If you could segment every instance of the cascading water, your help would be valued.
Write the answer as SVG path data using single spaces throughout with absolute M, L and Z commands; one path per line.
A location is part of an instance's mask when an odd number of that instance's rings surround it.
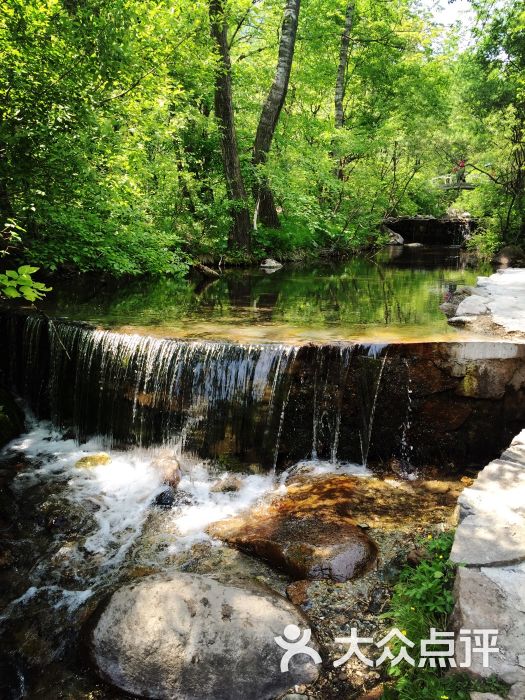
M 232 459 L 237 463 L 256 463 L 267 469 L 285 467 L 309 456 L 320 459 L 357 461 L 363 453 L 368 458 L 372 420 L 384 363 L 382 347 L 345 344 L 329 346 L 270 344 L 243 345 L 225 342 L 184 341 L 114 333 L 81 324 L 51 320 L 38 316 L 0 317 L 1 328 L 8 338 L 9 354 L 0 360 L 14 387 L 38 417 L 49 419 L 54 426 L 82 441 L 95 436 L 107 447 L 166 445 L 180 454 L 189 453 L 208 458 Z M 356 394 L 352 385 L 366 383 L 365 391 Z M 342 418 L 349 410 L 356 417 L 352 424 Z M 358 450 L 360 431 L 364 437 L 363 451 Z M 375 366 L 382 362 L 378 380 Z M 365 427 L 356 431 L 355 421 Z
M 411 466 L 413 447 L 409 439 L 411 425 L 412 421 L 413 405 L 413 390 L 412 381 L 410 373 L 410 366 L 408 360 L 405 361 L 407 376 L 407 407 L 405 420 L 402 427 L 401 446 L 401 462 L 404 472 L 408 473 Z
M 361 438 L 362 460 L 364 466 L 368 465 L 368 457 L 370 449 L 375 414 L 380 387 L 387 357 L 387 351 L 381 359 L 375 389 L 373 396 L 368 423 L 364 437 Z
M 38 415 L 48 415 L 56 427 L 72 429 L 76 437 L 81 440 L 94 435 L 103 437 L 106 446 L 164 444 L 214 453 L 215 448 L 224 450 L 228 442 L 238 442 L 241 435 L 250 435 L 255 441 L 266 442 L 273 456 L 275 426 L 280 422 L 287 390 L 287 380 L 296 352 L 293 346 L 272 344 L 243 346 L 227 343 L 179 341 L 113 333 L 76 324 L 49 322 L 39 317 L 30 316 L 24 319 L 11 319 L 10 346 L 14 350 L 7 364 L 15 388 L 29 403 Z M 16 358 L 16 334 L 21 334 L 21 346 L 25 349 L 21 363 Z M 245 447 L 237 444 L 235 451 L 242 452 Z

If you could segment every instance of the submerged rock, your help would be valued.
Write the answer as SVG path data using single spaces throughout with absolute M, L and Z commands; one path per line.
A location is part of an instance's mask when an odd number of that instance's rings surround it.
M 211 486 L 211 492 L 216 493 L 222 493 L 235 492 L 239 491 L 242 485 L 242 481 L 240 478 L 233 475 L 229 475 L 224 478 L 220 479 Z
M 363 574 L 374 565 L 377 554 L 377 547 L 371 538 L 356 525 L 348 510 L 348 490 L 352 491 L 356 485 L 354 480 L 348 481 L 345 476 L 302 481 L 301 477 L 289 486 L 287 495 L 268 504 L 254 508 L 243 515 L 213 524 L 209 529 L 209 533 L 247 552 L 261 557 L 277 568 L 284 569 L 293 579 L 330 579 L 341 582 Z
M 90 468 L 102 465 L 108 464 L 111 462 L 111 458 L 106 452 L 96 453 L 97 454 L 88 455 L 79 459 L 75 464 L 75 467 L 80 468 Z
M 310 584 L 310 582 L 306 580 L 298 580 L 300 581 L 295 581 L 288 585 L 286 589 L 286 593 L 290 601 L 295 605 L 306 605 L 308 602 L 308 587 Z
M 274 642 L 274 637 L 283 635 L 286 625 L 294 625 L 302 629 L 310 625 L 298 610 L 278 594 L 247 585 L 239 586 L 225 585 L 205 576 L 182 573 L 174 574 L 154 576 L 124 587 L 114 593 L 100 617 L 91 637 L 92 653 L 100 674 L 122 690 L 139 696 L 162 699 L 180 698 L 186 700 L 242 700 L 246 698 L 271 699 L 285 692 L 295 685 L 314 681 L 318 675 L 318 667 L 310 656 L 303 654 L 292 656 L 288 672 L 281 672 L 280 664 L 284 651 Z M 315 650 L 315 640 L 308 645 Z

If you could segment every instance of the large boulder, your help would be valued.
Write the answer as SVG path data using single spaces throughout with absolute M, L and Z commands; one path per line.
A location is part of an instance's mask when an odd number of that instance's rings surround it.
M 308 622 L 294 606 L 276 593 L 260 589 L 248 584 L 244 587 L 224 584 L 204 576 L 177 572 L 144 578 L 139 583 L 126 586 L 114 593 L 99 619 L 91 635 L 92 654 L 101 675 L 112 684 L 129 693 L 148 698 L 188 700 L 244 700 L 248 698 L 266 699 L 275 698 L 295 685 L 314 681 L 318 675 L 318 666 L 309 655 L 302 654 L 291 657 L 288 672 L 281 672 L 280 665 L 284 651 L 273 639 L 282 635 L 286 626 L 295 625 L 287 631 L 308 628 Z M 311 641 L 308 646 L 317 650 L 316 641 Z
M 331 579 L 340 583 L 363 574 L 375 564 L 377 553 L 376 544 L 356 523 L 351 504 L 355 502 L 356 490 L 359 480 L 355 478 L 333 476 L 329 478 L 313 479 L 300 479 L 288 485 L 288 490 L 285 496 L 251 510 L 237 517 L 215 523 L 209 529 L 209 533 L 249 553 L 261 557 L 277 568 L 284 570 L 294 579 Z
M 486 314 L 488 312 L 487 299 L 474 293 L 473 295 L 466 297 L 458 306 L 456 310 L 456 316 L 466 316 Z
M 483 677 L 497 676 L 507 683 L 525 683 L 525 568 L 522 564 L 506 567 L 458 568 L 456 577 L 455 592 L 454 628 L 456 632 L 463 630 L 498 630 L 496 652 L 490 653 L 487 666 L 483 662 L 483 654 L 473 652 L 468 669 L 471 674 Z M 456 661 L 458 665 L 466 662 L 465 643 L 456 645 Z M 491 548 L 490 539 L 486 536 L 486 547 Z

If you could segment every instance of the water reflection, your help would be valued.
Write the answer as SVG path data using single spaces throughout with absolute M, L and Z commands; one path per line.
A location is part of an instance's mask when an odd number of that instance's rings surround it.
M 201 280 L 145 279 L 122 283 L 83 280 L 55 285 L 55 292 L 43 308 L 47 313 L 96 323 L 115 330 L 129 331 L 141 329 L 151 335 L 181 337 L 230 339 L 248 342 L 270 340 L 292 342 L 365 339 L 404 340 L 449 338 L 458 333 L 447 324 L 439 307 L 448 292 L 460 284 L 475 285 L 477 276 L 491 271 L 484 268 L 468 268 L 462 252 L 457 248 L 421 247 L 391 247 L 375 256 L 360 257 L 338 264 L 287 265 L 269 274 L 263 270 L 228 270 L 221 278 L 210 282 Z

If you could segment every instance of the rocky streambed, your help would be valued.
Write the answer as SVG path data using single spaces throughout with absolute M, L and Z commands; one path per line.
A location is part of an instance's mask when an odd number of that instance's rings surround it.
M 420 562 L 419 542 L 455 526 L 458 498 L 488 458 L 496 458 L 524 423 L 525 347 L 519 342 L 470 342 L 381 345 L 342 344 L 301 346 L 180 341 L 114 333 L 75 323 L 51 322 L 33 317 L 0 318 L 14 351 L 0 353 L 2 371 L 28 404 L 29 429 L 2 452 L 0 468 L 0 685 L 3 696 L 56 698 L 56 689 L 73 698 L 179 697 L 184 698 L 365 698 L 369 691 L 378 695 L 387 667 L 370 667 L 355 658 L 334 667 L 343 652 L 340 640 L 356 629 L 361 637 L 379 639 L 390 630 L 386 617 L 394 582 L 404 564 Z M 299 643 L 307 634 L 310 651 L 282 671 L 281 662 L 289 645 Z
M 125 698 L 129 692 L 152 697 L 222 698 L 277 697 L 294 687 L 297 694 L 315 698 L 358 697 L 381 682 L 381 672 L 351 663 L 335 669 L 332 661 L 343 653 L 333 640 L 356 627 L 367 637 L 386 632 L 387 622 L 379 616 L 388 608 L 391 585 L 406 558 L 417 557 L 417 540 L 450 527 L 458 495 L 470 479 L 401 478 L 393 473 L 377 476 L 357 465 L 313 461 L 298 464 L 282 475 L 244 472 L 228 474 L 216 463 L 182 459 L 178 479 L 167 473 L 167 454 L 156 450 L 109 451 L 104 458 L 96 440 L 80 446 L 41 423 L 4 450 L 1 469 L 2 533 L 0 549 L 2 677 L 2 696 L 56 698 L 57 683 L 68 698 Z M 283 651 L 274 641 L 289 624 L 312 632 L 311 647 L 322 656 L 322 664 L 307 656 L 298 656 L 286 674 L 279 669 Z

